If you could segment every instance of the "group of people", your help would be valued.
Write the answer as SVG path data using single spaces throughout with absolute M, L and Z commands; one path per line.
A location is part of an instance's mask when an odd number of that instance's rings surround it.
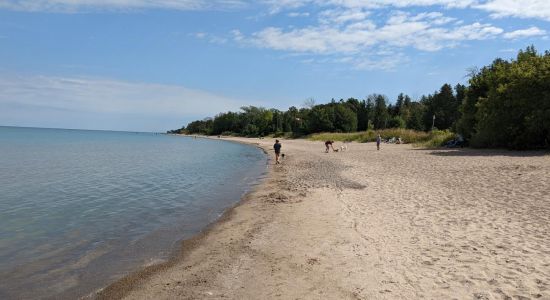
M 459 147 L 464 147 L 465 141 L 462 135 L 457 135 L 454 139 L 446 143 L 445 146 L 450 148 Z M 281 150 L 282 146 L 279 140 L 276 140 L 273 148 L 275 152 L 276 164 L 280 164 Z M 331 148 L 333 152 L 337 152 L 340 150 L 347 150 L 347 146 L 343 146 L 339 149 L 335 149 L 333 145 L 335 142 L 331 140 L 325 141 L 326 153 L 330 153 Z M 394 143 L 399 144 L 404 143 L 400 137 L 398 138 L 393 137 L 390 139 L 388 139 L 383 142 L 390 143 Z M 376 142 L 377 150 L 380 150 L 380 145 L 383 140 L 379 133 L 376 138 Z M 282 156 L 284 157 L 284 153 Z
M 277 138 L 273 147 L 275 154 L 275 162 L 276 164 L 280 164 L 281 150 L 282 146 L 279 140 Z M 325 140 L 326 153 L 328 153 L 332 148 L 332 151 L 337 152 L 338 150 L 333 147 L 334 141 L 330 140 L 326 141 Z M 381 135 L 379 134 L 376 139 L 377 150 L 380 150 L 380 145 L 382 141 Z M 343 147 L 342 150 L 344 149 Z
M 335 152 L 339 151 L 337 150 L 339 149 L 334 149 L 333 145 L 334 143 L 334 141 L 330 140 L 326 141 L 325 142 L 326 152 L 327 154 L 330 150 L 331 149 Z M 381 135 L 379 133 L 376 139 L 377 150 L 380 150 L 380 145 L 382 141 Z M 399 137 L 399 142 L 401 142 L 401 140 Z M 347 149 L 347 148 L 348 147 L 344 148 Z
M 462 135 L 460 134 L 459 134 L 452 140 L 448 141 L 445 145 L 446 147 L 451 148 L 459 147 L 463 148 L 465 144 L 465 141 Z
M 399 144 L 403 143 L 402 139 L 400 137 L 396 138 L 397 137 L 393 137 L 388 139 L 384 142 L 388 143 L 392 143 Z

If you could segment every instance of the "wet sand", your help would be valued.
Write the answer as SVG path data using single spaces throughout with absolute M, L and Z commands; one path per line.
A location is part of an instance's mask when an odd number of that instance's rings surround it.
M 170 262 L 148 268 L 112 284 L 96 296 L 100 299 L 420 299 L 550 299 L 550 156 L 544 153 L 462 149 L 444 150 L 417 150 L 408 145 L 383 145 L 380 152 L 373 143 L 364 144 L 350 143 L 348 151 L 324 154 L 324 143 L 299 140 L 282 140 L 285 158 L 280 166 L 271 164 L 270 174 L 263 184 L 199 236 L 185 242 L 179 255 Z M 273 139 L 230 139 L 238 141 L 258 144 L 272 154 Z

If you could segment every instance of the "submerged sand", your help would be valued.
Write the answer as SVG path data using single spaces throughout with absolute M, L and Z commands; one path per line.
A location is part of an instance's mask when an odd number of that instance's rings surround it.
M 348 151 L 337 153 L 324 153 L 324 143 L 299 140 L 283 140 L 283 151 L 286 155 L 281 165 L 271 165 L 270 175 L 259 188 L 200 236 L 184 243 L 182 254 L 169 263 L 146 269 L 112 285 L 99 294 L 98 298 L 157 299 L 471 299 L 550 299 L 550 156 L 537 152 L 518 152 L 462 149 L 446 150 L 417 150 L 408 145 L 382 145 L 382 150 L 377 152 L 375 144 L 348 144 Z M 232 139 L 258 144 L 272 154 L 273 139 L 254 140 Z

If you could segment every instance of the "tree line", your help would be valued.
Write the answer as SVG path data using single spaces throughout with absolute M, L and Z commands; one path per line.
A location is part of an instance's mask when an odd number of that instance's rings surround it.
M 508 60 L 497 59 L 491 64 L 480 69 L 470 70 L 468 86 L 460 84 L 453 86 L 446 84 L 432 94 L 425 95 L 415 100 L 402 92 L 392 104 L 386 96 L 379 94 L 373 94 L 362 100 L 353 98 L 336 100 L 332 99 L 329 103 L 315 105 L 311 99 L 302 108 L 292 107 L 285 111 L 252 106 L 241 107 L 241 111 L 220 113 L 214 117 L 191 122 L 186 126 L 168 133 L 178 133 L 213 135 L 235 135 L 253 137 L 271 135 L 279 136 L 283 135 L 300 136 L 322 132 L 350 132 L 396 128 L 405 128 L 419 131 L 448 130 L 461 134 L 473 147 L 504 147 L 514 149 L 527 149 L 550 148 L 550 51 L 540 55 L 532 45 L 520 51 L 515 59 Z

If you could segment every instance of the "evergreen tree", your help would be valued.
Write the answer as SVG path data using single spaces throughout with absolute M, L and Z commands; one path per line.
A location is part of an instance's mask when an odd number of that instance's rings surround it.
M 405 95 L 402 93 L 400 93 L 397 98 L 395 106 L 395 110 L 393 114 L 395 116 L 400 116 L 402 115 L 402 111 L 405 105 Z
M 406 128 L 415 130 L 422 131 L 426 130 L 432 127 L 426 127 L 424 121 L 425 109 L 424 105 L 420 102 L 412 102 L 409 106 L 409 117 L 406 121 Z
M 382 129 L 386 128 L 389 117 L 386 104 L 387 102 L 386 97 L 382 95 L 374 95 L 375 99 L 374 106 L 374 113 L 373 120 L 374 128 L 377 129 Z

